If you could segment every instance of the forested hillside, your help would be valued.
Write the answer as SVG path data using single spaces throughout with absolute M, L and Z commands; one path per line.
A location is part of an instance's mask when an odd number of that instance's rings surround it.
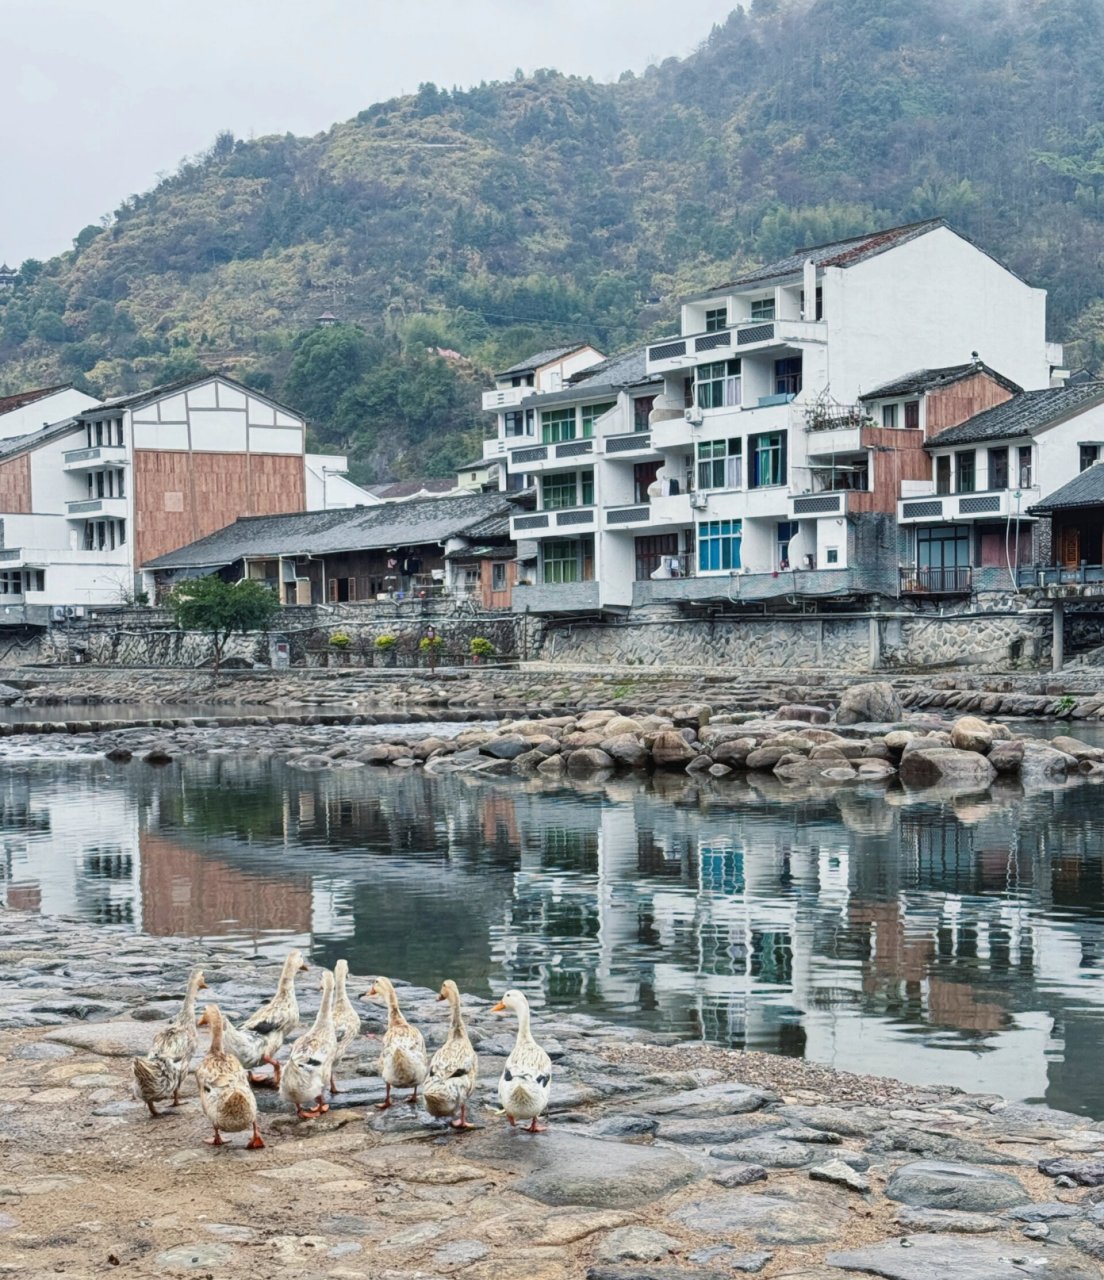
M 64 377 L 110 394 L 208 367 L 220 367 L 297 405 L 311 417 L 319 446 L 349 449 L 361 478 L 446 470 L 478 446 L 478 393 L 491 369 L 561 338 L 588 338 L 609 352 L 673 325 L 679 292 L 805 244 L 940 213 L 1051 296 L 1051 336 L 1073 342 L 1071 360 L 1096 368 L 1104 356 L 1104 0 L 756 0 L 715 30 L 696 53 L 605 86 L 555 71 L 454 92 L 424 84 L 416 95 L 375 105 L 315 137 L 218 138 L 209 152 L 76 236 L 72 251 L 46 263 L 24 262 L 20 286 L 0 302 L 0 393 Z M 314 317 L 332 310 L 344 323 L 318 330 Z

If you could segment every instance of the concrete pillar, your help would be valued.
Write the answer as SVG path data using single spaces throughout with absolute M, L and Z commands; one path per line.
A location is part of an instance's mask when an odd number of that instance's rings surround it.
M 877 617 L 871 617 L 868 621 L 869 632 L 868 653 L 869 669 L 874 672 L 881 667 L 881 644 L 880 621 Z
M 1064 665 L 1064 604 L 1060 601 L 1055 601 L 1052 606 L 1052 670 L 1057 671 L 1061 670 Z

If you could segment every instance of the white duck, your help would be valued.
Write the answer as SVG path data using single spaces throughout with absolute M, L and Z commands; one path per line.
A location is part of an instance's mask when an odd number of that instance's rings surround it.
M 260 1060 L 249 1065 L 271 1064 L 273 1070 L 272 1077 L 251 1077 L 251 1083 L 277 1087 L 280 1083 L 281 1067 L 275 1056 L 287 1036 L 296 1030 L 299 1024 L 299 1013 L 294 983 L 297 973 L 308 968 L 299 950 L 292 950 L 285 960 L 275 995 L 264 1005 L 253 1013 L 230 1038 L 235 1047 L 233 1051 L 240 1049 L 250 1058 L 258 1047 L 261 1052 Z M 260 1038 L 260 1042 L 236 1039 L 247 1033 Z
M 409 1024 L 403 1015 L 392 983 L 385 977 L 378 977 L 363 998 L 381 999 L 388 1005 L 388 1026 L 382 1041 L 378 1069 L 386 1085 L 385 1100 L 376 1106 L 383 1111 L 392 1105 L 391 1088 L 414 1088 L 407 1102 L 416 1106 L 418 1089 L 428 1074 L 428 1062 L 424 1039 L 421 1032 Z
M 344 959 L 339 959 L 334 966 L 335 994 L 334 1016 L 337 1039 L 337 1048 L 331 1069 L 330 1088 L 331 1094 L 339 1091 L 333 1075 L 333 1067 L 342 1059 L 360 1031 L 361 1019 L 348 997 L 346 987 L 348 972 L 348 962 Z
M 160 1116 L 153 1103 L 171 1098 L 171 1105 L 180 1106 L 179 1091 L 190 1068 L 197 1046 L 195 1004 L 198 991 L 207 987 L 202 971 L 196 968 L 190 975 L 183 1004 L 178 1014 L 155 1037 L 149 1053 L 144 1057 L 131 1059 L 135 1096 L 146 1105 L 151 1115 Z
M 519 1020 L 515 1045 L 508 1058 L 498 1086 L 499 1101 L 511 1125 L 518 1120 L 531 1120 L 527 1130 L 533 1133 L 544 1132 L 546 1127 L 537 1122 L 546 1107 L 550 1096 L 551 1061 L 547 1053 L 536 1042 L 531 1034 L 529 1005 L 524 993 L 510 989 L 492 1009 L 494 1013 L 513 1011 Z
M 333 1014 L 334 979 L 330 971 L 323 971 L 321 1004 L 314 1023 L 310 1030 L 295 1041 L 281 1075 L 280 1091 L 282 1098 L 294 1105 L 301 1120 L 314 1118 L 329 1110 L 323 1099 L 323 1093 L 329 1080 L 334 1055 L 338 1046 Z
M 447 979 L 441 987 L 438 1000 L 450 1003 L 450 1027 L 446 1041 L 432 1058 L 424 1088 L 424 1102 L 431 1115 L 441 1118 L 450 1117 L 452 1127 L 459 1129 L 473 1128 L 466 1118 L 466 1107 L 476 1084 L 478 1072 L 478 1059 L 467 1032 L 461 1011 L 460 996 L 456 983 Z
M 197 1067 L 195 1072 L 201 1107 L 213 1127 L 214 1136 L 206 1140 L 209 1145 L 224 1145 L 222 1134 L 252 1130 L 251 1138 L 246 1145 L 250 1149 L 262 1149 L 266 1146 L 258 1128 L 256 1104 L 247 1072 L 234 1055 L 225 1051 L 223 1040 L 225 1020 L 217 1005 L 207 1005 L 199 1024 L 209 1026 L 211 1037 L 209 1050 Z

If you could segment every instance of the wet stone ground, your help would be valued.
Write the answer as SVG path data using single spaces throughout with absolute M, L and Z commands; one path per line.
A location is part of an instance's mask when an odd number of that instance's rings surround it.
M 258 1092 L 267 1149 L 211 1148 L 191 1081 L 182 1107 L 155 1121 L 129 1095 L 129 1055 L 145 1050 L 163 1018 L 176 1011 L 189 967 L 200 962 L 214 997 L 227 1012 L 245 1014 L 271 993 L 278 965 L 205 941 L 140 938 L 123 931 L 0 912 L 0 1275 L 22 1277 L 326 1277 L 330 1280 L 514 1280 L 666 1280 L 754 1275 L 819 1280 L 872 1275 L 899 1280 L 1066 1280 L 1099 1276 L 1104 1252 L 1104 1134 L 1083 1118 L 1042 1108 L 846 1075 L 794 1060 L 649 1041 L 586 1017 L 536 1011 L 535 1029 L 555 1063 L 549 1133 L 534 1136 L 511 1129 L 495 1111 L 494 1090 L 514 1029 L 479 1000 L 465 1003 L 482 1064 L 472 1131 L 459 1135 L 406 1105 L 378 1113 L 383 1087 L 374 1070 L 383 1010 L 364 1005 L 365 1030 L 338 1074 L 343 1087 L 326 1117 L 300 1122 L 270 1092 Z M 399 986 L 405 1010 L 435 1048 L 445 1028 L 432 992 Z M 307 1022 L 317 1006 L 317 970 L 300 978 L 300 1005 Z M 349 984 L 354 996 L 368 986 L 365 974 Z

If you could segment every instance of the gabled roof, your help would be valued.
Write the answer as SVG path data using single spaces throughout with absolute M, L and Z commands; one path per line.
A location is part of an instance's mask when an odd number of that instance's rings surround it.
M 211 371 L 178 379 L 140 392 L 105 399 L 101 405 L 82 410 L 79 416 L 88 419 L 109 416 L 122 410 L 133 410 L 193 387 L 218 380 L 290 416 L 302 419 L 303 415 L 291 408 L 223 373 Z
M 76 431 L 78 427 L 77 419 L 71 418 L 52 424 L 48 424 L 32 432 L 18 436 L 0 440 L 0 459 L 6 459 L 34 449 L 53 440 Z
M 653 382 L 663 382 L 662 375 L 647 375 L 646 370 L 646 347 L 639 347 L 604 360 L 572 376 L 569 382 L 572 387 L 585 382 L 616 388 L 628 387 Z
M 928 449 L 946 446 L 1033 435 L 1104 401 L 1104 382 L 1083 382 L 1075 385 L 1020 393 L 1007 402 L 975 415 L 964 422 L 946 429 L 925 442 Z
M 8 413 L 60 392 L 72 389 L 72 383 L 30 390 L 0 398 L 0 414 Z
M 492 516 L 506 516 L 518 509 L 508 495 L 467 493 L 455 496 L 395 502 L 369 507 L 242 518 L 203 539 L 146 563 L 148 569 L 217 569 L 246 557 L 264 558 L 282 555 L 326 555 L 349 551 L 439 545 L 485 523 Z
M 920 394 L 951 385 L 979 373 L 984 373 L 1013 394 L 1021 393 L 1023 388 L 982 362 L 974 360 L 968 363 L 940 368 L 917 370 L 860 395 L 860 401 Z
M 801 275 L 806 261 L 811 259 L 818 268 L 831 267 L 850 267 L 947 224 L 943 218 L 934 218 L 801 249 L 788 256 L 692 296 L 703 297 L 724 289 L 749 287 Z
M 419 494 L 452 494 L 458 486 L 454 477 L 386 482 L 364 486 L 367 492 L 384 501 L 406 498 L 412 498 Z
M 532 372 L 566 357 L 591 345 L 587 342 L 576 342 L 569 345 L 545 349 L 521 361 L 494 375 L 496 379 L 511 376 Z
M 1054 492 L 1028 509 L 1032 513 L 1041 513 L 1070 508 L 1098 505 L 1104 505 L 1104 464 L 1098 463 L 1092 465 Z

